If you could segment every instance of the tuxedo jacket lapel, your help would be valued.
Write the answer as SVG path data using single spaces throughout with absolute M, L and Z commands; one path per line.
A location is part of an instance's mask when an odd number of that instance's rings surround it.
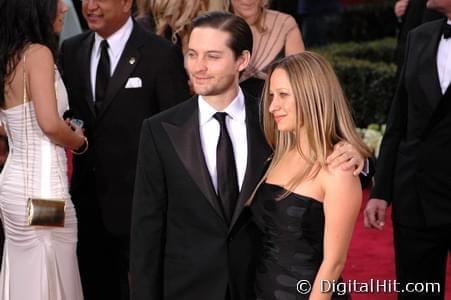
M 221 219 L 225 222 L 225 220 L 212 184 L 210 174 L 207 168 L 200 140 L 199 123 L 197 97 L 192 97 L 187 103 L 179 109 L 180 113 L 178 114 L 173 123 L 162 123 L 163 127 L 168 135 L 180 160 L 193 180 Z
M 418 75 L 421 88 L 427 97 L 431 110 L 434 111 L 442 98 L 442 94 L 438 75 L 437 62 L 437 52 L 442 33 L 441 28 L 442 22 L 437 22 L 435 30 L 430 33 L 425 35 L 422 39 L 423 44 L 417 46 L 424 48 L 420 55 L 418 64 L 420 67 L 416 69 L 419 73 Z
M 82 67 L 81 76 L 80 80 L 85 83 L 84 87 L 86 90 L 86 92 L 82 94 L 85 95 L 84 99 L 88 105 L 91 112 L 93 116 L 95 116 L 94 97 L 92 93 L 91 76 L 91 57 L 92 49 L 94 42 L 94 33 L 92 32 L 88 38 L 84 41 L 84 45 L 82 45 L 81 50 L 81 57 L 80 62 Z
M 245 205 L 255 188 L 262 175 L 271 152 L 265 140 L 260 127 L 257 100 L 254 98 L 246 97 L 246 120 L 248 149 L 248 157 L 245 175 L 242 186 L 237 203 L 229 229 L 230 232 L 239 218 L 243 210 Z
M 180 160 L 193 180 L 221 219 L 225 222 L 224 216 L 220 206 L 219 201 L 212 184 L 210 174 L 207 168 L 200 140 L 199 123 L 199 115 L 197 101 L 197 97 L 193 97 L 183 106 L 179 107 L 179 113 L 175 115 L 173 123 L 166 122 L 162 124 Z M 260 127 L 258 117 L 257 99 L 246 97 L 246 120 L 248 147 L 248 157 L 245 175 L 237 203 L 229 229 L 229 233 L 237 222 L 244 208 L 245 203 L 248 200 L 262 175 L 271 152 L 265 140 Z
M 128 41 L 127 42 L 125 47 L 113 74 L 108 84 L 106 93 L 105 98 L 102 104 L 99 112 L 97 118 L 99 120 L 112 102 L 120 89 L 124 88 L 128 78 L 135 68 L 139 61 L 141 55 L 139 49 L 142 44 L 141 41 L 147 37 L 142 34 L 141 30 L 138 25 L 134 24 L 133 30 Z

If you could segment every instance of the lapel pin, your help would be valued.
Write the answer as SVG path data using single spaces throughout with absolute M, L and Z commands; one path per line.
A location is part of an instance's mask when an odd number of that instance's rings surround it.
M 131 57 L 129 60 L 129 64 L 131 64 L 131 65 L 135 64 L 136 60 L 134 57 Z

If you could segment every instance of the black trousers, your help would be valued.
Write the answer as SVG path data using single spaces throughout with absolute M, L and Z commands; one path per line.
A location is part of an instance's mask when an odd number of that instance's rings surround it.
M 77 251 L 81 278 L 84 296 L 86 300 L 108 299 L 109 300 L 129 300 L 129 294 L 128 276 L 129 264 L 129 235 L 120 236 L 113 234 L 106 229 L 103 223 L 100 210 L 96 203 L 96 199 L 86 195 L 74 198 L 84 201 L 77 201 L 76 205 L 78 221 L 78 244 Z
M 445 289 L 447 261 L 448 254 L 451 250 L 451 225 L 432 228 L 412 228 L 393 223 L 394 237 L 397 281 L 400 283 L 398 290 L 405 289 L 404 293 L 398 293 L 398 299 L 403 300 L 413 300 L 417 299 L 438 300 L 444 299 Z M 406 292 L 407 288 L 416 292 Z M 421 283 L 416 285 L 414 283 Z

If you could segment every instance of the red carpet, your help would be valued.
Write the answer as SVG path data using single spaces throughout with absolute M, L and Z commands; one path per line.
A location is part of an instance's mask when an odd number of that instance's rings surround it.
M 392 232 L 391 209 L 388 210 L 385 227 L 383 231 L 365 229 L 363 223 L 363 210 L 366 204 L 367 190 L 364 195 L 365 200 L 362 204 L 362 210 L 359 216 L 350 248 L 346 265 L 343 277 L 345 283 L 350 282 L 365 283 L 369 283 L 371 279 L 375 280 L 395 280 L 394 252 Z M 377 293 L 352 293 L 352 300 L 392 300 L 396 299 L 396 293 L 383 293 L 381 290 Z M 451 300 L 451 257 L 448 258 L 448 266 L 446 290 L 446 300 Z

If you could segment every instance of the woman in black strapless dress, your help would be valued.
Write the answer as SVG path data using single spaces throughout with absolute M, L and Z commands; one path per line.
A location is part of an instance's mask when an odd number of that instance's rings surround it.
M 361 205 L 361 188 L 359 180 L 351 171 L 329 166 L 326 161 L 338 142 L 348 142 L 364 157 L 368 157 L 370 153 L 357 134 L 346 100 L 333 70 L 329 63 L 317 54 L 305 52 L 284 59 L 274 66 L 266 83 L 262 105 L 264 133 L 274 152 L 274 156 L 266 174 L 260 183 L 251 201 L 251 209 L 254 221 L 261 231 L 263 239 L 262 247 L 258 257 L 258 264 L 256 276 L 256 289 L 257 299 L 265 300 L 314 299 L 348 299 L 349 296 L 339 288 L 334 294 L 330 287 L 340 282 L 354 226 Z

